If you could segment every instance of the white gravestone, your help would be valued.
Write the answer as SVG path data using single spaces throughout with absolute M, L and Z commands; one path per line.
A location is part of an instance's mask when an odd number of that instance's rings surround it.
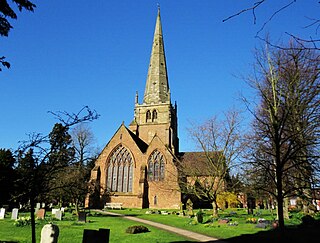
M 4 219 L 5 217 L 5 208 L 1 208 L 0 211 L 0 219 Z
M 17 220 L 18 218 L 18 208 L 13 208 L 11 218 L 13 220 Z
M 53 207 L 52 211 L 52 215 L 55 215 L 57 211 L 61 210 L 59 209 L 54 209 Z
M 62 211 L 61 210 L 57 210 L 55 214 L 55 218 L 60 219 L 58 220 L 62 220 Z
M 57 225 L 51 224 L 47 224 L 45 225 L 44 225 L 41 231 L 41 239 L 40 243 L 58 243 L 59 229 Z

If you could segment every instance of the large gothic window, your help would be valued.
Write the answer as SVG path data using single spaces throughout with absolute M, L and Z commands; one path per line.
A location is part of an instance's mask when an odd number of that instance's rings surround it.
M 110 191 L 117 192 L 132 192 L 133 170 L 133 161 L 132 157 L 130 153 L 126 148 L 121 145 L 119 145 L 111 154 L 107 163 L 107 187 Z
M 154 150 L 151 154 L 148 160 L 148 180 L 153 181 L 161 181 L 164 179 L 165 175 L 165 162 L 163 154 L 157 150 Z

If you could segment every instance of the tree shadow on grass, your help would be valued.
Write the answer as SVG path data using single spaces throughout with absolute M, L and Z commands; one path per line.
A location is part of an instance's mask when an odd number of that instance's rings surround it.
M 209 243 L 267 243 L 282 243 L 286 242 L 293 243 L 318 242 L 320 238 L 320 221 L 316 220 L 311 224 L 303 224 L 296 226 L 288 226 L 282 231 L 278 229 L 274 229 L 266 231 L 261 231 L 257 233 L 253 234 L 246 234 L 235 237 L 228 238 L 223 240 L 211 241 L 206 242 Z M 176 243 L 188 243 L 196 241 L 177 241 Z

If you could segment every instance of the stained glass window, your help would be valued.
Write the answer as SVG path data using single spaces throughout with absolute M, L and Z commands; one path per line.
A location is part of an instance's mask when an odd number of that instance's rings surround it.
M 151 181 L 159 181 L 164 180 L 165 176 L 165 163 L 163 154 L 157 150 L 154 150 L 151 154 L 148 160 L 148 179 Z
M 108 164 L 107 169 L 108 167 L 107 178 L 107 188 L 114 192 L 132 192 L 133 169 L 133 160 L 131 155 L 128 149 L 121 145 L 119 145 L 111 154 L 107 163 Z

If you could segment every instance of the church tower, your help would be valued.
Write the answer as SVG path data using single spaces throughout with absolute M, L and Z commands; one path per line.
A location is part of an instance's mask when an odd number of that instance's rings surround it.
M 156 134 L 168 148 L 175 154 L 179 153 L 178 143 L 179 145 L 177 123 L 177 105 L 172 106 L 171 102 L 170 91 L 167 72 L 163 38 L 160 14 L 160 7 L 158 10 L 150 60 L 144 95 L 142 104 L 139 104 L 138 97 L 136 93 L 134 113 L 134 118 L 129 127 L 132 132 L 133 132 L 148 145 Z
M 99 155 L 91 172 L 90 187 L 91 193 L 88 194 L 85 203 L 86 207 L 104 207 L 106 203 L 121 205 L 127 208 L 167 208 L 178 209 L 181 202 L 181 194 L 179 186 L 179 177 L 176 159 L 179 153 L 179 145 L 177 125 L 177 105 L 172 105 L 170 95 L 170 90 L 168 80 L 160 14 L 160 9 L 158 9 L 149 66 L 144 95 L 142 103 L 139 103 L 138 94 L 135 95 L 134 118 L 128 128 L 122 123 Z

